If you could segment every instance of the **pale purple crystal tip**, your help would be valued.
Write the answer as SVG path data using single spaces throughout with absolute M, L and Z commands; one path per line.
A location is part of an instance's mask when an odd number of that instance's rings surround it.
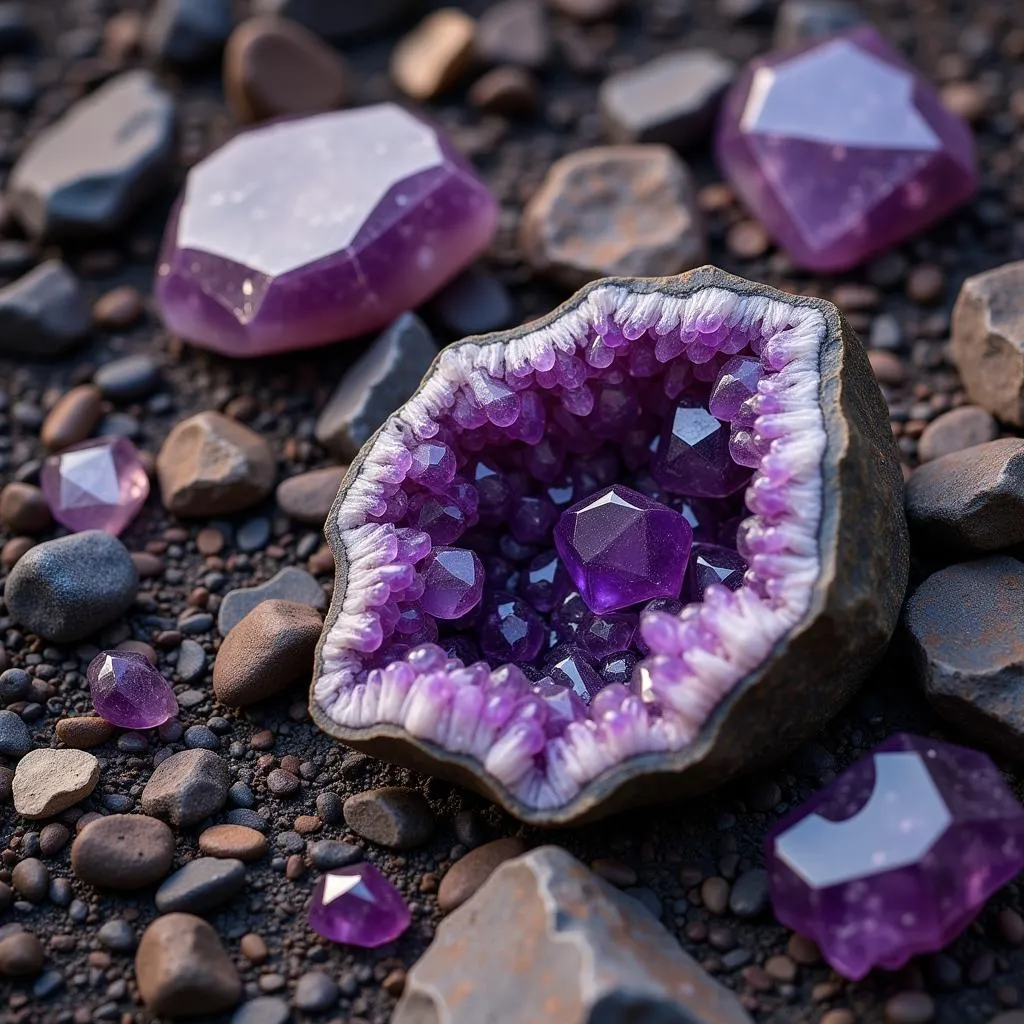
M 327 872 L 316 884 L 310 905 L 308 918 L 310 929 L 334 942 L 370 948 L 377 947 L 397 939 L 408 927 L 411 921 L 411 912 L 398 890 L 372 865 L 364 862 Z
M 97 655 L 90 664 L 87 671 L 91 697 L 97 714 L 111 724 L 133 730 L 158 727 L 176 715 L 178 710 L 177 702 L 170 684 L 145 656 L 134 652 L 111 650 Z
M 904 733 L 891 737 L 775 826 L 765 840 L 772 904 L 779 921 L 816 941 L 828 963 L 851 980 L 864 977 L 873 966 L 896 970 L 917 954 L 939 950 L 955 938 L 976 916 L 988 898 L 1024 868 L 1024 811 L 989 758 L 978 751 Z

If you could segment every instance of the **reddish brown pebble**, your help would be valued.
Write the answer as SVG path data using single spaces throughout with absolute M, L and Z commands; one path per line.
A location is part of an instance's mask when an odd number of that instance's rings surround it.
M 729 883 L 722 877 L 711 877 L 704 880 L 700 888 L 700 896 L 705 907 L 714 914 L 719 915 L 724 914 L 727 910 L 730 890 Z
M 57 822 L 51 822 L 42 828 L 39 835 L 40 852 L 43 857 L 52 857 L 61 852 L 66 845 L 70 838 L 70 832 L 66 826 Z
M 19 536 L 13 538 L 6 542 L 0 552 L 0 563 L 6 569 L 11 569 L 36 543 L 32 537 Z
M 72 869 L 81 880 L 100 888 L 116 890 L 135 890 L 149 887 L 164 878 L 170 870 L 174 854 L 174 834 L 163 821 L 143 814 L 113 814 L 95 820 L 78 834 L 72 847 L 71 858 Z
M 804 966 L 813 966 L 820 962 L 821 956 L 819 948 L 814 941 L 795 932 L 790 938 L 787 944 L 787 955 L 798 964 Z
M 387 974 L 382 983 L 382 988 L 390 995 L 396 998 L 400 996 L 403 992 L 406 984 L 407 972 L 403 967 L 396 967 Z
M 333 555 L 329 546 L 325 545 L 320 548 L 308 559 L 307 566 L 310 573 L 317 576 L 322 575 L 330 575 L 334 573 L 335 569 L 335 563 Z
M 156 555 L 146 552 L 134 552 L 130 555 L 141 578 L 155 578 L 163 574 L 165 568 L 163 559 Z
M 124 330 L 130 328 L 140 320 L 145 308 L 145 300 L 138 290 L 129 286 L 122 286 L 107 292 L 93 306 L 93 320 L 99 327 L 110 330 Z
M 904 991 L 893 996 L 885 1003 L 884 1012 L 884 1017 L 886 1024 L 927 1024 L 933 1019 L 935 1010 L 934 1000 L 926 993 L 915 991 Z
M 205 556 L 218 555 L 225 545 L 224 535 L 217 528 L 205 527 L 198 532 L 195 542 L 198 551 Z
M 35 534 L 45 531 L 52 524 L 52 517 L 41 490 L 33 485 L 20 482 L 12 482 L 0 489 L 0 521 L 11 530 L 22 533 Z
M 306 868 L 302 855 L 295 854 L 288 857 L 285 869 L 285 875 L 290 880 L 296 880 L 300 878 L 305 874 Z
M 264 963 L 270 954 L 268 948 L 263 938 L 254 933 L 248 933 L 242 936 L 239 946 L 242 955 L 252 963 L 258 965 Z
M 59 399 L 44 420 L 40 435 L 43 443 L 50 451 L 58 451 L 88 438 L 100 420 L 102 413 L 102 396 L 99 388 L 92 384 L 84 384 L 72 388 Z
M 472 62 L 474 50 L 475 22 L 470 16 L 454 7 L 437 10 L 428 15 L 407 35 L 398 42 L 392 50 L 390 68 L 392 78 L 401 90 L 414 99 L 422 101 L 432 99 L 448 89 L 457 81 Z
M 890 386 L 900 386 L 905 382 L 906 374 L 902 363 L 898 357 L 892 353 L 881 349 L 869 351 L 868 355 L 871 366 L 876 378 L 880 383 Z
M 157 653 L 151 645 L 142 641 L 132 640 L 126 640 L 116 646 L 117 650 L 140 654 L 146 658 L 154 667 L 157 663 Z
M 119 12 L 107 20 L 103 33 L 102 54 L 112 60 L 115 65 L 122 65 L 131 57 L 138 54 L 145 25 L 145 18 L 141 11 L 128 10 Z
M 777 955 L 768 958 L 765 962 L 764 969 L 767 974 L 773 981 L 781 983 L 790 983 L 794 981 L 797 973 L 797 965 L 788 956 Z
M 322 528 L 347 471 L 347 466 L 333 466 L 311 471 L 287 478 L 278 485 L 276 492 L 276 503 L 289 517 L 299 522 Z
M 942 296 L 945 285 L 944 273 L 939 266 L 927 264 L 922 264 L 912 268 L 907 279 L 906 289 L 909 297 L 917 303 L 927 305 L 937 302 Z
M 229 824 L 219 824 L 204 830 L 199 837 L 199 849 L 203 855 L 220 858 L 232 858 L 247 862 L 258 860 L 266 854 L 268 846 L 265 836 L 257 830 L 245 826 Z
M 989 98 L 986 90 L 974 82 L 966 81 L 950 82 L 943 87 L 940 94 L 943 105 L 959 116 L 972 123 L 982 120 L 988 112 Z
M 301 835 L 309 835 L 314 833 L 320 829 L 322 824 L 318 817 L 311 815 L 300 815 L 294 820 L 293 827 L 296 832 Z
M 89 716 L 87 717 L 66 718 L 57 721 L 55 728 L 57 739 L 67 747 L 77 749 L 88 750 L 106 743 L 114 735 L 115 728 L 103 719 L 98 717 Z
M 1019 912 L 1011 908 L 1005 908 L 999 912 L 996 920 L 1000 934 L 1007 943 L 1013 946 L 1019 946 L 1024 945 L 1024 919 Z
M 997 422 L 989 412 L 977 406 L 965 405 L 940 415 L 924 429 L 918 443 L 918 457 L 920 462 L 928 462 L 943 456 L 992 441 L 998 436 L 999 430 Z
M 853 1013 L 846 1008 L 828 1010 L 822 1017 L 819 1024 L 856 1024 L 856 1019 Z
M 269 730 L 264 729 L 254 733 L 250 739 L 250 747 L 255 750 L 262 751 L 266 751 L 273 748 L 275 741 L 274 733 Z
M 28 977 L 38 974 L 42 969 L 45 957 L 42 946 L 36 936 L 29 932 L 18 930 L 0 939 L 0 976 L 15 977 Z
M 536 78 L 528 70 L 512 66 L 504 66 L 490 70 L 480 77 L 468 91 L 469 103 L 482 110 L 510 117 L 525 117 L 533 113 L 537 107 L 540 93 Z
M 518 838 L 510 837 L 493 841 L 477 847 L 455 862 L 444 875 L 438 889 L 438 905 L 442 912 L 448 913 L 465 903 L 483 884 L 500 864 L 525 852 L 525 845 Z
M 757 221 L 746 220 L 737 223 L 730 228 L 726 237 L 726 245 L 732 255 L 742 259 L 754 259 L 766 254 L 770 245 L 770 239 L 764 228 Z

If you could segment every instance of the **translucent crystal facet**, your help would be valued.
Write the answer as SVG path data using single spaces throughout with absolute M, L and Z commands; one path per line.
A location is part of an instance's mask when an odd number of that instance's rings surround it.
M 815 940 L 829 964 L 853 980 L 865 976 L 872 967 L 899 969 L 914 955 L 939 950 L 959 934 L 980 911 L 987 898 L 1024 868 L 1024 811 L 987 755 L 972 750 L 919 736 L 894 735 L 774 827 L 765 841 L 773 908 L 780 921 Z
M 97 655 L 91 662 L 87 671 L 91 697 L 97 714 L 110 723 L 128 729 L 146 729 L 160 726 L 178 713 L 177 701 L 169 683 L 144 655 L 132 652 L 112 650 Z
M 968 124 L 944 107 L 936 91 L 871 27 L 863 27 L 818 43 L 800 53 L 781 52 L 754 59 L 725 99 L 718 124 L 717 153 L 721 169 L 752 212 L 799 265 L 818 271 L 844 270 L 897 243 L 949 213 L 973 194 L 977 184 L 974 145 Z
M 476 553 L 464 548 L 439 546 L 434 548 L 421 568 L 425 586 L 420 602 L 422 608 L 435 618 L 456 619 L 465 615 L 479 603 L 483 592 L 484 580 L 484 571 L 482 563 Z
M 696 544 L 693 549 L 687 572 L 686 585 L 686 596 L 688 601 L 701 601 L 708 587 L 714 585 L 723 585 L 732 590 L 738 590 L 742 586 L 745 573 L 748 567 L 743 558 L 734 550 L 722 546 L 707 544 Z
M 399 892 L 372 864 L 360 863 L 327 872 L 315 885 L 310 905 L 308 918 L 310 929 L 333 942 L 373 948 L 395 940 L 407 929 L 411 921 L 411 912 Z
M 167 328 L 191 341 L 231 356 L 252 356 L 299 349 L 357 336 L 384 327 L 401 313 L 422 303 L 488 246 L 498 219 L 495 200 L 441 131 L 392 103 L 267 124 L 238 135 L 190 170 L 183 195 L 167 227 L 154 293 Z
M 679 594 L 692 543 L 692 529 L 680 514 L 622 485 L 613 485 L 576 504 L 562 514 L 554 533 L 556 548 L 587 607 L 596 614 L 623 609 L 655 597 L 674 597 Z
M 730 423 L 735 420 L 743 403 L 757 392 L 757 384 L 762 375 L 761 360 L 748 357 L 737 356 L 725 363 L 714 383 L 709 401 L 709 412 L 719 420 Z
M 120 534 L 137 515 L 149 495 L 149 479 L 133 444 L 125 438 L 104 438 L 79 444 L 47 459 L 40 472 L 40 481 L 45 499 L 55 520 L 75 532 L 98 529 L 114 535 Z

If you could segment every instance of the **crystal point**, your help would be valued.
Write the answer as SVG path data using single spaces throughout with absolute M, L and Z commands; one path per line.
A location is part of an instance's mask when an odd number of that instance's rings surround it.
M 102 718 L 114 725 L 129 729 L 145 729 L 159 727 L 178 713 L 178 705 L 170 684 L 145 656 L 134 652 L 111 650 L 97 655 L 90 664 L 87 671 L 91 697 L 96 711 Z

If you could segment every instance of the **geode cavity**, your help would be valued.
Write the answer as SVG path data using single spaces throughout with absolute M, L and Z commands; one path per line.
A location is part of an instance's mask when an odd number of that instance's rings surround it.
M 415 395 L 369 440 L 352 464 L 325 527 L 338 566 L 334 594 L 317 654 L 310 710 L 320 727 L 353 747 L 475 787 L 525 821 L 552 824 L 595 818 L 630 805 L 694 794 L 783 753 L 814 733 L 849 697 L 889 643 L 904 594 L 908 560 L 901 473 L 883 402 L 861 345 L 835 305 L 788 295 L 706 267 L 676 278 L 595 281 L 547 317 L 510 331 L 465 340 L 442 351 Z

